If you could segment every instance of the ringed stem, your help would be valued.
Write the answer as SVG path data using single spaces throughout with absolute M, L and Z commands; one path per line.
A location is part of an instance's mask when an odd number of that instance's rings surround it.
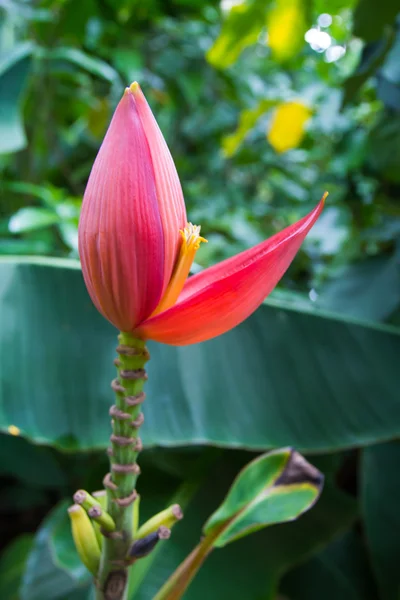
M 137 457 L 142 448 L 139 430 L 144 420 L 141 407 L 145 397 L 143 389 L 147 376 L 144 367 L 150 356 L 143 340 L 137 339 L 128 333 L 119 333 L 118 358 L 114 361 L 117 368 L 117 378 L 113 380 L 112 387 L 116 396 L 115 404 L 110 408 L 112 431 L 108 453 L 110 460 L 110 471 L 106 476 L 103 483 L 107 491 L 107 511 L 114 521 L 116 526 L 115 531 L 110 533 L 101 530 L 104 537 L 99 572 L 95 581 L 96 589 L 96 600 L 127 600 L 128 568 L 126 560 L 133 537 L 133 506 L 137 496 L 135 488 L 140 469 L 137 463 Z

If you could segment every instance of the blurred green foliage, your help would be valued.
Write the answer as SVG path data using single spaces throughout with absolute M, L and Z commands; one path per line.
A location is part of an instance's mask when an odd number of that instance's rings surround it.
M 306 449 L 335 447 L 335 453 L 310 458 L 325 474 L 327 484 L 319 505 L 298 522 L 270 529 L 214 553 L 187 594 L 188 600 L 241 598 L 246 584 L 246 600 L 275 600 L 278 593 L 286 599 L 398 600 L 398 507 L 400 500 L 399 445 L 391 440 L 399 430 L 400 416 L 395 396 L 395 353 L 399 338 L 392 327 L 381 332 L 323 318 L 327 309 L 358 320 L 400 324 L 400 18 L 395 0 L 221 0 L 0 0 L 0 255 L 38 255 L 77 258 L 77 227 L 82 195 L 95 156 L 125 84 L 139 80 L 170 147 L 182 181 L 190 220 L 199 224 L 209 241 L 198 254 L 197 270 L 246 248 L 299 218 L 314 206 L 326 189 L 330 192 L 324 213 L 270 301 L 235 336 L 265 341 L 247 354 L 252 364 L 266 370 L 270 364 L 264 348 L 280 339 L 280 366 L 256 381 L 250 402 L 244 393 L 226 394 L 226 376 L 234 361 L 216 374 L 212 390 L 190 397 L 185 374 L 168 380 L 168 393 L 160 394 L 169 427 L 180 443 L 213 445 L 223 437 L 227 450 L 189 448 L 178 450 L 150 449 L 143 452 L 140 491 L 145 512 L 184 497 L 189 511 L 167 548 L 148 558 L 155 563 L 148 577 L 146 563 L 136 581 L 135 598 L 149 600 L 197 540 L 205 520 L 218 505 L 239 468 L 249 461 L 249 447 L 264 449 L 280 442 L 279 428 L 258 430 L 265 412 L 285 425 L 289 444 L 300 439 Z M 81 396 L 74 392 L 76 365 L 96 371 L 95 363 L 80 364 L 84 343 L 60 317 L 78 311 L 95 346 L 104 337 L 107 325 L 90 327 L 73 287 L 60 268 L 55 279 L 47 279 L 46 296 L 34 295 L 39 272 L 4 263 L 0 282 L 2 349 L 0 358 L 2 427 L 11 419 L 26 428 L 32 441 L 49 443 L 45 449 L 14 436 L 0 436 L 2 546 L 13 539 L 0 560 L 0 596 L 6 600 L 88 600 L 88 577 L 77 561 L 66 522 L 64 501 L 78 487 L 97 489 L 107 468 L 105 456 L 97 451 L 108 425 L 98 414 L 98 391 L 88 398 L 89 424 L 80 444 L 92 452 L 73 453 L 71 441 L 82 425 L 74 404 Z M 312 112 L 295 147 L 279 152 L 268 140 L 277 107 L 299 101 Z M 160 365 L 194 363 L 199 391 L 206 385 L 198 347 L 176 356 L 168 349 Z M 64 394 L 53 415 L 46 399 L 56 402 L 62 397 L 40 391 L 48 379 L 40 370 L 44 360 L 52 377 L 65 377 Z M 13 385 L 12 371 L 32 354 L 36 360 L 29 363 L 41 383 L 31 394 L 28 379 L 18 373 L 18 386 Z M 214 342 L 216 366 L 228 358 L 229 337 Z M 182 428 L 174 415 L 174 398 L 183 398 L 181 418 L 191 418 L 192 430 Z M 48 361 L 66 339 L 70 343 L 69 362 Z M 223 412 L 229 410 L 229 423 L 240 424 L 250 406 L 258 407 L 246 421 L 248 441 L 243 442 L 243 427 L 228 425 Z M 262 384 L 269 377 L 280 378 L 269 395 Z M 278 393 L 288 382 L 297 386 L 295 393 Z M 230 407 L 213 408 L 223 394 Z M 18 321 L 18 343 L 8 350 Z M 156 426 L 153 444 L 163 444 Z M 108 356 L 110 346 L 102 343 L 101 356 Z M 70 447 L 65 455 L 51 446 Z M 60 442 L 55 432 L 69 430 Z M 15 309 L 25 305 L 23 320 Z M 317 390 L 316 381 L 322 382 L 325 395 Z M 203 454 L 210 453 L 205 474 Z M 52 298 L 60 302 L 48 311 Z

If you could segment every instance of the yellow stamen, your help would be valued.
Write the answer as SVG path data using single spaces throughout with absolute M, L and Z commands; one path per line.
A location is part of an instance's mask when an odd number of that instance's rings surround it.
M 182 290 L 188 275 L 197 251 L 199 249 L 201 242 L 207 242 L 206 239 L 200 236 L 200 231 L 201 227 L 188 223 L 186 227 L 179 232 L 182 238 L 182 242 L 178 258 L 176 262 L 172 276 L 162 299 L 152 315 L 153 316 L 162 312 L 169 308 L 175 304 Z

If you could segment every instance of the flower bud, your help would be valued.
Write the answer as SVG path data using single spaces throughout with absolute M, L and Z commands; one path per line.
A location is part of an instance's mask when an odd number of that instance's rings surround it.
M 79 226 L 79 251 L 85 283 L 95 306 L 119 330 L 129 332 L 152 313 L 157 306 L 170 280 L 181 243 L 180 230 L 186 226 L 186 212 L 180 182 L 171 156 L 165 141 L 139 85 L 135 81 L 125 92 L 117 107 L 92 169 L 84 196 Z
M 150 533 L 144 537 L 135 541 L 130 548 L 128 556 L 128 560 L 133 561 L 140 558 L 143 558 L 149 554 L 155 547 L 160 540 L 164 540 L 169 539 L 171 533 L 170 529 L 164 526 L 160 526 L 157 530 Z

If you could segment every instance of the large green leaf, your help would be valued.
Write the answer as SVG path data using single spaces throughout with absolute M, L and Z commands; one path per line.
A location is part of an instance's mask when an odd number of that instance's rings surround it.
M 142 430 L 146 445 L 178 445 L 206 443 L 256 449 L 288 445 L 304 450 L 317 450 L 355 446 L 392 438 L 400 433 L 400 407 L 398 401 L 398 357 L 400 337 L 393 328 L 364 326 L 355 322 L 274 306 L 273 302 L 263 306 L 246 322 L 224 336 L 203 344 L 180 348 L 150 344 L 152 359 L 149 365 L 148 399 L 145 405 L 146 422 Z M 86 291 L 78 265 L 64 260 L 11 261 L 4 258 L 0 265 L 0 381 L 0 426 L 5 431 L 11 424 L 19 427 L 23 435 L 44 443 L 52 443 L 65 448 L 105 447 L 110 432 L 108 410 L 113 398 L 110 387 L 116 343 L 116 332 L 94 309 Z
M 398 562 L 398 557 L 400 553 L 400 543 L 399 539 L 400 521 L 399 505 L 400 501 L 400 477 L 399 473 L 400 455 L 400 442 L 393 442 L 369 448 L 363 451 L 362 464 L 362 506 L 364 517 L 366 536 L 382 600 L 398 600 L 400 591 L 400 576 Z
M 17 45 L 15 48 L 0 59 L 0 153 L 15 152 L 23 148 L 27 144 L 20 111 L 21 96 L 24 89 L 31 65 L 32 56 L 32 44 L 28 42 Z
M 30 444 L 25 440 L 19 437 L 10 435 L 0 435 L 0 474 L 12 476 L 24 483 L 36 487 L 50 487 L 63 486 L 66 482 L 66 478 L 65 474 L 53 453 L 52 449 Z M 27 468 L 27 457 L 29 457 L 29 468 Z
M 317 301 L 318 305 L 324 308 L 341 312 L 351 316 L 377 320 L 382 320 L 387 318 L 396 310 L 400 303 L 400 271 L 398 266 L 400 255 L 400 243 L 397 251 L 392 254 L 379 256 L 355 263 L 344 268 L 337 274 L 335 278 L 325 286 Z
M 356 532 L 350 531 L 341 538 L 335 540 L 309 561 L 290 572 L 284 579 L 281 587 L 284 597 L 289 600 L 339 600 L 377 600 L 373 578 L 371 574 L 367 556 L 362 541 Z

